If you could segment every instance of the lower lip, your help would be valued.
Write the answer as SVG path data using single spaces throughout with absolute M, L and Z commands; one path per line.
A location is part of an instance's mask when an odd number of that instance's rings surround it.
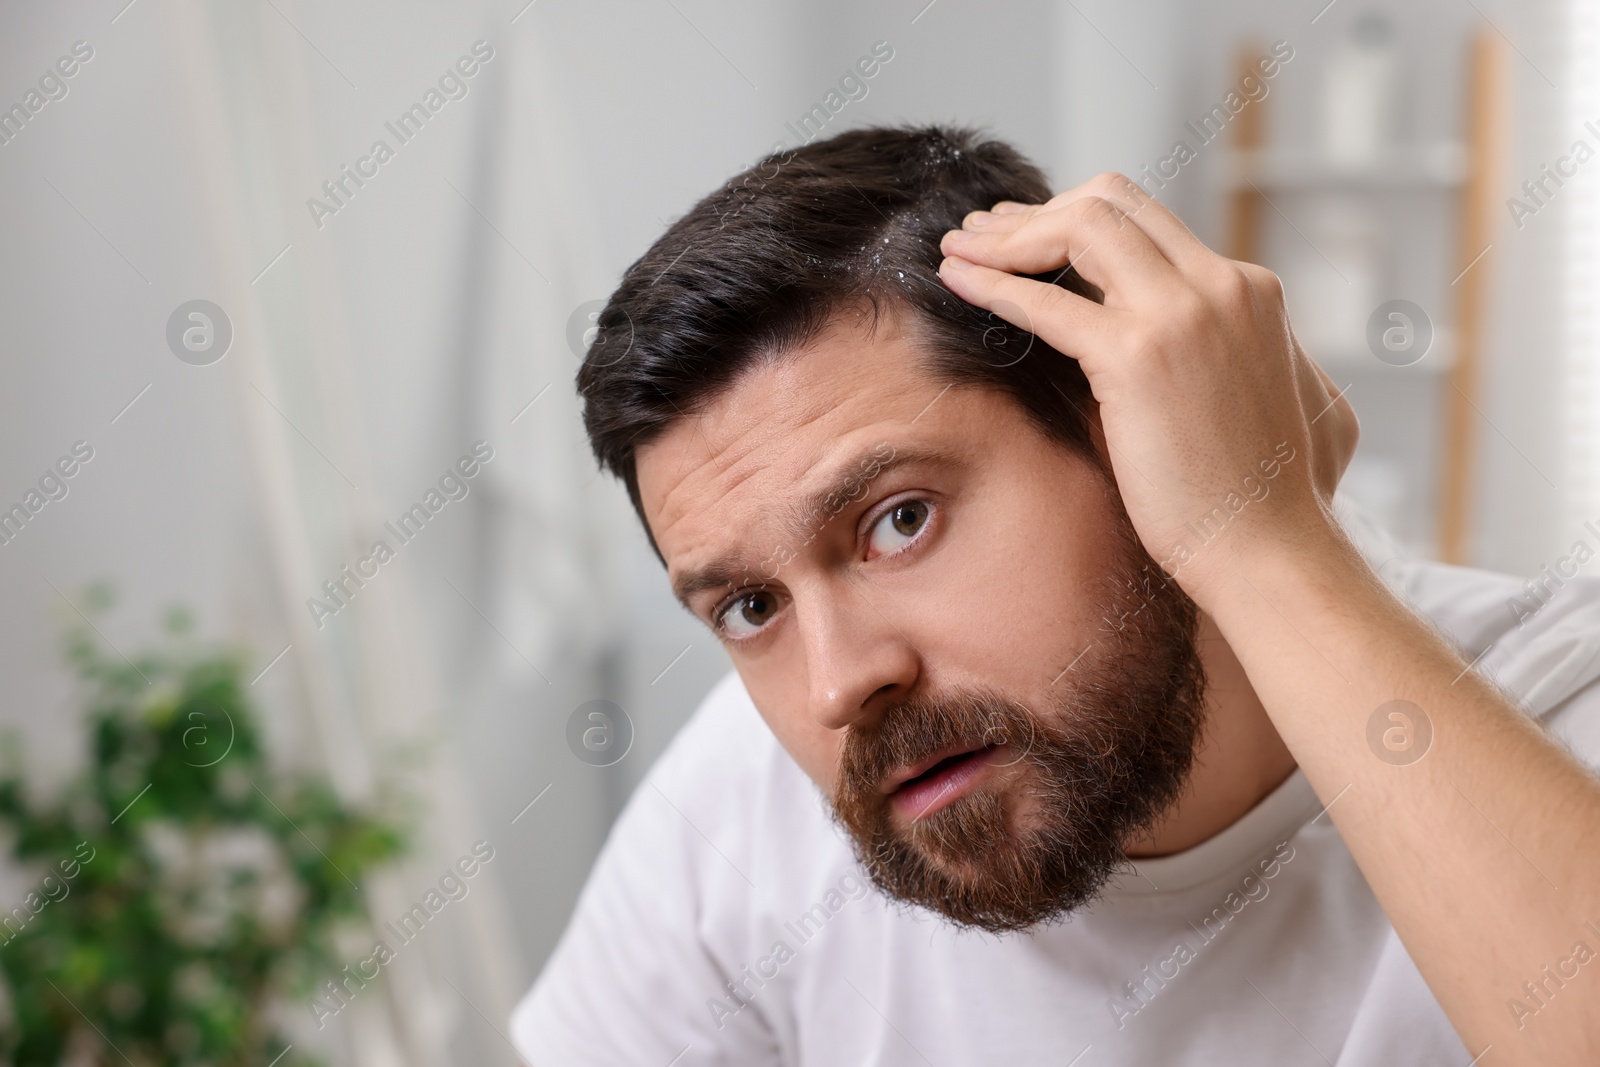
M 936 775 L 899 788 L 891 796 L 891 804 L 898 814 L 913 822 L 927 818 L 956 800 L 970 790 L 988 767 L 995 747 L 976 751 L 949 765 Z

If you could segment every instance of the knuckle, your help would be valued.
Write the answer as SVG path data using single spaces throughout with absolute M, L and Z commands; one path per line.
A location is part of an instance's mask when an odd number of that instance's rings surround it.
M 1271 270 L 1264 268 L 1259 268 L 1259 276 L 1256 282 L 1257 287 L 1273 304 L 1283 304 L 1285 295 L 1285 290 L 1281 277 Z
M 1076 221 L 1087 224 L 1102 224 L 1116 218 L 1119 214 L 1113 203 L 1102 197 L 1092 195 L 1083 197 L 1069 204 L 1067 210 L 1071 212 Z
M 1209 297 L 1218 312 L 1225 315 L 1251 314 L 1260 295 L 1250 274 L 1245 265 L 1234 261 L 1224 260 L 1216 270 L 1210 273 L 1201 284 L 1202 291 Z
M 1258 298 L 1270 305 L 1281 304 L 1284 298 L 1284 287 L 1281 279 L 1275 272 L 1256 264 L 1240 263 L 1239 267 Z
M 1248 308 L 1253 302 L 1255 294 L 1251 279 L 1245 271 L 1236 267 L 1223 269 L 1219 282 L 1219 292 L 1228 307 L 1235 310 Z
M 1056 286 L 1045 286 L 1038 294 L 1043 313 L 1052 316 L 1069 313 L 1071 306 L 1077 298 L 1066 290 Z M 1030 332 L 1038 332 L 1033 330 L 1030 322 L 1029 328 Z
M 1110 179 L 1110 189 L 1114 193 L 1137 205 L 1143 205 L 1148 198 L 1144 189 L 1130 177 L 1119 172 L 1114 172 Z
M 1107 171 L 1097 174 L 1088 184 L 1093 188 L 1117 194 L 1125 193 L 1128 187 L 1133 185 L 1132 181 L 1125 175 L 1116 171 Z

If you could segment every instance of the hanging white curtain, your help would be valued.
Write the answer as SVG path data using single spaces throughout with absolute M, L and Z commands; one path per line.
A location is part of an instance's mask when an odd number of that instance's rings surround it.
M 433 1067 L 449 1063 L 515 1063 L 514 1053 L 498 1034 L 528 980 L 502 881 L 530 818 L 519 824 L 465 758 L 463 736 L 495 732 L 480 717 L 519 707 L 540 724 L 561 716 L 560 692 L 577 687 L 600 627 L 581 609 L 594 588 L 595 545 L 580 489 L 593 471 L 576 421 L 566 329 L 571 310 L 600 291 L 581 222 L 588 215 L 536 32 L 485 8 L 479 37 L 491 43 L 495 58 L 453 115 L 456 153 L 407 149 L 383 180 L 412 183 L 396 203 L 365 192 L 342 210 L 370 217 L 328 220 L 338 239 L 312 229 L 298 207 L 307 174 L 327 171 L 323 61 L 278 21 L 304 21 L 291 2 L 229 9 L 185 0 L 167 10 L 190 110 L 184 127 L 206 200 L 196 210 L 217 267 L 218 300 L 235 315 L 236 424 L 247 445 L 258 526 L 291 647 L 276 670 L 293 678 L 318 763 L 347 798 L 371 803 L 378 778 L 396 776 L 399 754 L 421 746 L 427 755 L 400 778 L 426 815 L 410 860 L 368 886 L 375 920 L 401 915 L 475 840 L 488 840 L 502 862 L 485 865 L 460 912 L 464 938 L 421 937 L 385 970 L 381 994 L 360 997 L 336 1019 L 344 1054 L 363 1067 Z M 428 549 L 411 548 L 320 629 L 305 603 L 342 564 L 353 561 L 437 472 L 408 456 L 439 454 L 442 465 L 480 439 L 495 450 L 449 532 Z M 433 246 L 432 277 L 400 279 L 384 250 L 361 242 L 383 230 Z M 385 303 L 410 324 L 404 348 L 373 351 L 369 319 Z M 271 288 L 248 282 L 260 267 L 250 253 L 286 233 L 290 245 Z M 561 775 L 551 752 L 528 753 L 527 797 Z M 373 404 L 373 393 L 393 393 L 394 404 Z

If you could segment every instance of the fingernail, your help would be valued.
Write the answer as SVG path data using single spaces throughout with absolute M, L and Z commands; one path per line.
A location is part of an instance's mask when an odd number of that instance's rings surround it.
M 986 211 L 976 211 L 969 214 L 965 221 L 965 225 L 969 225 L 975 227 L 982 227 L 990 225 L 994 219 L 994 215 Z
M 944 259 L 941 264 L 940 269 L 941 274 L 947 270 L 954 271 L 963 271 L 968 269 L 972 264 L 968 261 L 959 257 L 950 256 Z
M 978 235 L 962 230 L 953 230 L 948 232 L 946 239 L 953 243 L 959 243 L 968 242 L 976 238 Z

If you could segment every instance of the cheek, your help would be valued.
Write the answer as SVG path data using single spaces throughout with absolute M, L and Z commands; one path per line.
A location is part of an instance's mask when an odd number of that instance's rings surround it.
M 1042 674 L 1047 683 L 1100 633 L 1107 592 L 1106 581 L 1115 564 L 1115 528 L 1097 479 L 1087 472 L 1043 464 L 985 494 L 989 498 L 966 507 L 937 581 L 941 606 L 936 616 L 965 647 L 964 661 L 971 673 L 993 684 L 1032 688 Z

